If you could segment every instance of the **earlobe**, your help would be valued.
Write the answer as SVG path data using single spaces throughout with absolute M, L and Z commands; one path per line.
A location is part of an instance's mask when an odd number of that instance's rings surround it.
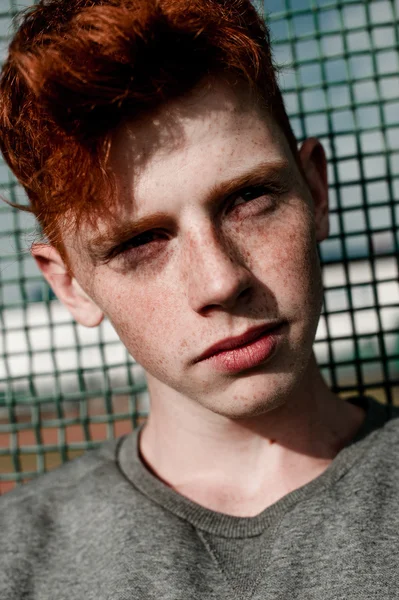
M 299 152 L 303 173 L 310 190 L 312 196 L 313 202 L 316 236 L 318 242 L 322 241 L 328 237 L 329 229 L 328 204 L 328 190 L 327 163 L 323 145 L 315 138 L 309 138 L 304 141 Z
M 94 327 L 100 324 L 104 317 L 103 312 L 95 303 L 84 291 L 68 269 L 58 251 L 53 246 L 42 243 L 37 243 L 32 246 L 31 253 L 36 263 L 47 281 L 60 301 L 66 306 L 74 318 L 78 323 L 87 327 Z

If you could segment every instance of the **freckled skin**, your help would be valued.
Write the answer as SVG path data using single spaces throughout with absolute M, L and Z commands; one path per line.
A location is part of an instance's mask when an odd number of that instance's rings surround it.
M 86 244 L 91 232 L 83 229 L 78 240 L 71 240 L 71 260 L 77 280 L 109 318 L 127 349 L 150 375 L 152 389 L 157 386 L 168 394 L 179 395 L 222 415 L 237 418 L 263 413 L 278 406 L 297 388 L 309 367 L 322 298 L 322 287 L 316 247 L 317 236 L 312 198 L 281 131 L 273 121 L 237 90 L 233 92 L 227 86 L 209 93 L 172 103 L 157 114 L 159 133 L 163 120 L 172 116 L 179 124 L 179 138 L 167 152 L 152 140 L 146 120 L 122 127 L 115 139 L 112 161 L 121 188 L 121 218 L 134 218 L 164 210 L 176 223 L 176 231 L 156 246 L 157 250 L 150 260 L 123 262 L 119 258 L 92 266 L 86 253 Z M 213 184 L 232 178 L 261 161 L 275 162 L 287 158 L 292 165 L 293 178 L 289 190 L 279 197 L 275 209 L 263 211 L 240 207 L 239 216 L 218 214 L 204 200 Z M 284 319 L 287 325 L 276 353 L 269 362 L 251 372 L 228 375 L 216 372 L 208 362 L 192 364 L 197 356 L 219 340 L 236 335 L 272 319 Z M 135 145 L 140 149 L 140 165 L 134 163 Z M 187 110 L 180 110 L 185 101 Z M 134 130 L 134 139 L 128 132 Z

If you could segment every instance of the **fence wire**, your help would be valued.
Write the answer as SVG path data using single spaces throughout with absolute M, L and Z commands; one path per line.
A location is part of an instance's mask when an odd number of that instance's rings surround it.
M 399 0 L 343 1 L 318 0 L 267 0 L 263 9 L 271 28 L 276 63 L 281 67 L 280 82 L 294 129 L 299 141 L 309 136 L 318 136 L 326 148 L 329 164 L 331 219 L 331 236 L 320 245 L 325 291 L 325 302 L 315 342 L 315 352 L 325 378 L 334 390 L 344 396 L 369 393 L 385 404 L 399 404 L 399 289 L 398 285 L 399 159 L 399 60 L 398 31 Z M 35 238 L 35 225 L 29 215 L 14 210 L 4 204 L 0 208 L 0 495 L 15 485 L 70 459 L 105 439 L 123 434 L 144 419 L 148 411 L 148 399 L 143 371 L 130 357 L 107 321 L 95 330 L 79 327 L 53 296 L 37 270 L 29 253 L 29 246 Z M 0 0 L 0 59 L 4 59 L 12 26 L 12 16 L 25 5 L 14 0 Z M 12 201 L 24 202 L 24 193 L 4 164 L 0 160 L 0 193 Z

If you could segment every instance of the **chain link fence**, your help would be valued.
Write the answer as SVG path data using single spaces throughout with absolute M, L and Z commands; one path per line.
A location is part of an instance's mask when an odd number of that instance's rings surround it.
M 267 17 L 271 28 L 276 63 L 281 66 L 280 81 L 294 129 L 299 140 L 309 136 L 318 136 L 325 146 L 329 161 L 331 216 L 331 236 L 321 246 L 325 291 L 325 303 L 316 338 L 315 351 L 325 377 L 334 390 L 344 396 L 367 392 L 386 404 L 399 403 L 399 288 L 398 284 L 399 160 L 399 65 L 398 26 L 399 0 L 290 0 L 267 0 L 265 6 L 257 2 Z M 125 433 L 144 419 L 149 407 L 143 370 L 130 358 L 107 321 L 95 330 L 79 327 L 53 296 L 37 270 L 29 253 L 29 246 L 35 238 L 35 224 L 30 216 L 2 204 L 0 213 L 0 494 L 44 471 L 50 469 L 111 437 Z M 0 0 L 0 60 L 4 59 L 12 26 L 12 16 L 25 5 L 13 0 Z M 0 160 L 0 193 L 12 201 L 24 202 L 24 194 L 4 164 Z

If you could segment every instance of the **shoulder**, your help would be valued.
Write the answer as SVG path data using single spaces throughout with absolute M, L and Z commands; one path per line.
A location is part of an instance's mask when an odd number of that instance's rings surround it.
M 103 551 L 104 540 L 108 540 L 115 530 L 121 515 L 134 514 L 140 505 L 140 496 L 119 470 L 117 459 L 120 440 L 103 444 L 99 449 L 88 451 L 82 456 L 47 474 L 43 475 L 0 498 L 0 598 L 6 600 L 16 600 L 28 597 L 36 597 L 32 591 L 32 586 L 47 586 L 73 564 L 94 555 L 97 547 Z
M 389 419 L 379 432 L 379 435 L 376 436 L 376 446 L 387 450 L 389 449 L 392 455 L 399 452 L 399 408 L 394 406 L 391 410 L 391 414 Z M 398 466 L 399 468 L 399 461 Z
M 79 489 L 79 493 L 91 486 L 99 486 L 106 481 L 115 477 L 116 468 L 116 456 L 117 440 L 103 444 L 99 449 L 88 451 L 81 456 L 50 472 L 40 476 L 28 483 L 20 486 L 0 498 L 0 520 L 6 512 L 8 521 L 11 513 L 26 508 L 26 512 L 32 514 L 33 509 L 43 506 L 56 507 L 59 502 L 70 501 Z
M 390 417 L 378 427 L 373 430 L 362 440 L 357 442 L 355 452 L 360 461 L 355 461 L 357 466 L 355 470 L 361 478 L 362 486 L 367 487 L 366 480 L 370 480 L 370 485 L 375 487 L 373 489 L 377 490 L 379 485 L 386 489 L 391 488 L 395 490 L 395 494 L 399 493 L 399 410 L 396 406 L 390 409 Z
M 2 569 L 2 560 L 8 555 L 22 557 L 42 551 L 44 547 L 48 546 L 52 539 L 81 524 L 108 499 L 110 494 L 126 483 L 116 464 L 116 454 L 118 442 L 113 441 L 104 444 L 98 449 L 90 451 L 53 471 L 41 476 L 26 484 L 19 487 L 0 498 L 0 529 L 1 533 L 0 554 L 0 573 Z

